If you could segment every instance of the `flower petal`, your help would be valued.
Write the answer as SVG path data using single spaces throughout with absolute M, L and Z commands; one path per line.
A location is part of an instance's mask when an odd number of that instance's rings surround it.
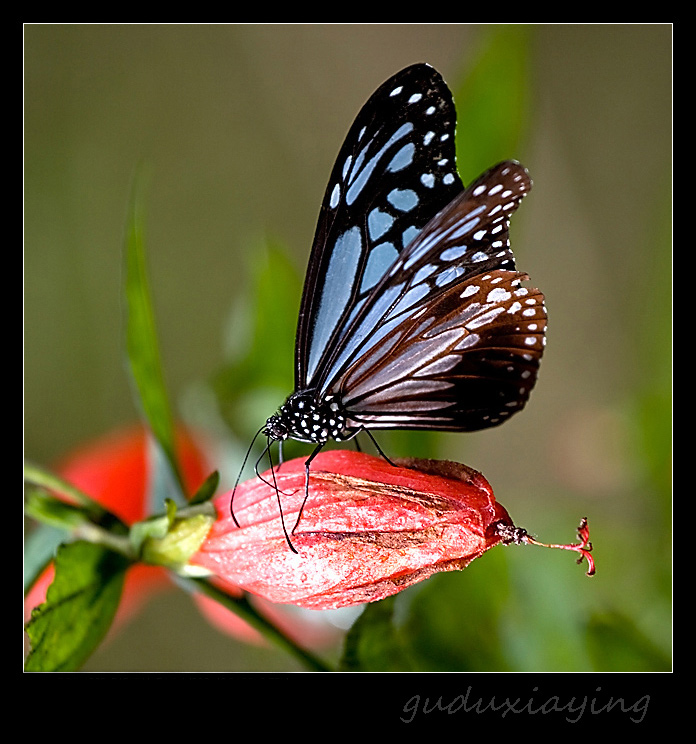
M 230 514 L 231 492 L 214 500 L 219 517 L 192 563 L 206 568 L 225 580 L 273 602 L 291 603 L 316 609 L 333 608 L 382 599 L 440 571 L 461 569 L 501 540 L 497 527 L 501 522 L 513 525 L 505 509 L 496 502 L 491 489 L 482 474 L 460 465 L 427 461 L 408 461 L 408 467 L 395 467 L 382 459 L 353 451 L 331 451 L 319 454 L 312 462 L 308 499 L 299 522 L 291 537 L 296 554 L 289 547 L 283 533 L 278 506 L 279 495 L 286 525 L 294 526 L 305 496 L 305 472 L 303 459 L 284 463 L 274 474 L 279 493 L 274 489 L 271 472 L 240 485 L 235 494 L 235 515 L 241 527 L 236 526 Z

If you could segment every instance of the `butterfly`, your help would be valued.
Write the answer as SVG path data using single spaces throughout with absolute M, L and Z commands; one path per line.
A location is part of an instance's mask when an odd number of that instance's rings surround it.
M 257 433 L 266 435 L 268 457 L 272 443 L 292 439 L 315 445 L 305 464 L 307 499 L 311 461 L 329 440 L 344 441 L 380 429 L 418 429 L 444 431 L 472 431 L 499 425 L 523 408 L 536 381 L 544 346 L 547 316 L 542 292 L 522 285 L 530 277 L 517 271 L 509 240 L 509 219 L 532 186 L 527 170 L 516 161 L 502 161 L 465 188 L 455 168 L 455 111 L 452 95 L 439 72 L 423 63 L 407 67 L 382 84 L 360 110 L 339 152 L 323 199 L 305 279 L 296 334 L 294 392 Z M 283 524 L 289 546 L 294 549 Z

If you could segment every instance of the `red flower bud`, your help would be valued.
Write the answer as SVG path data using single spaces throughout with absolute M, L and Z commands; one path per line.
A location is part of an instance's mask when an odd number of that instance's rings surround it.
M 309 497 L 291 539 L 297 554 L 287 545 L 278 508 L 279 495 L 287 528 L 294 526 L 305 495 L 305 462 L 300 459 L 285 463 L 275 471 L 276 493 L 271 473 L 246 481 L 236 489 L 234 507 L 238 528 L 230 514 L 231 492 L 214 499 L 219 517 L 198 552 L 189 563 L 202 566 L 228 582 L 274 602 L 294 604 L 315 609 L 333 608 L 382 599 L 440 571 L 459 570 L 499 542 L 510 542 L 509 531 L 515 528 L 506 510 L 496 502 L 491 488 L 481 473 L 454 463 L 414 460 L 394 466 L 380 458 L 352 451 L 327 451 L 313 459 L 309 483 Z

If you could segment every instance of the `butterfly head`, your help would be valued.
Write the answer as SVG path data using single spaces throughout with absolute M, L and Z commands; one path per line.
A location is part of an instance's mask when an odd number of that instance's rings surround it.
M 286 421 L 285 421 L 281 411 L 268 418 L 262 432 L 266 436 L 275 441 L 281 441 L 287 439 L 290 435 L 289 428 Z

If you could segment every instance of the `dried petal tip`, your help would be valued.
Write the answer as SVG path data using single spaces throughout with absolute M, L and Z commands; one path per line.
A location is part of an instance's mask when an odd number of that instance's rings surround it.
M 591 554 L 592 544 L 589 540 L 589 528 L 587 519 L 583 517 L 577 531 L 580 543 L 574 544 L 547 544 L 539 541 L 529 535 L 526 530 L 509 525 L 501 522 L 496 528 L 503 544 L 527 544 L 550 548 L 569 550 L 581 553 L 576 563 L 580 564 L 584 557 L 588 563 L 587 576 L 593 576 L 595 572 L 595 564 Z

